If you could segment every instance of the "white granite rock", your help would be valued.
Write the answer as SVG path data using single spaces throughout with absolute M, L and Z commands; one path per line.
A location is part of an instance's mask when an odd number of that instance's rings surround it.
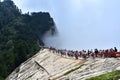
M 65 79 L 74 80 L 86 80 L 84 79 L 99 75 L 104 73 L 109 72 L 113 70 L 120 70 L 120 59 L 114 58 L 105 58 L 107 59 L 99 58 L 94 59 L 90 58 L 86 60 L 85 63 L 81 63 L 84 61 L 82 60 L 77 60 L 70 58 L 65 58 L 61 56 L 56 54 L 57 53 L 53 53 L 46 49 L 43 50 L 39 51 L 38 53 L 23 63 L 10 74 L 6 79 L 7 80 L 50 80 L 48 79 L 55 80 L 67 80 Z M 82 67 L 66 75 L 63 75 L 67 72 L 81 65 L 81 64 L 85 64 Z

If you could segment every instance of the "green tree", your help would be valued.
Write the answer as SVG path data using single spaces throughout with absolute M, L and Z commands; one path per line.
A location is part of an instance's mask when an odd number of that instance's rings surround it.
M 21 10 L 15 5 L 13 1 L 9 0 L 5 0 L 2 2 L 0 2 L 0 80 L 1 80 L 6 77 L 17 67 L 23 62 L 32 56 L 40 50 L 39 46 L 40 45 L 44 45 L 44 44 L 41 38 L 48 30 L 53 29 L 54 23 L 54 22 L 49 13 L 47 12 L 37 12 L 39 13 L 34 12 L 30 14 L 28 13 L 22 14 Z M 39 45 L 38 45 L 38 43 L 39 41 Z

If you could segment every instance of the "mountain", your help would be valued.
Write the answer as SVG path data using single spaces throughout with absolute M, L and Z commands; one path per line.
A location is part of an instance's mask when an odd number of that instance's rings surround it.
M 48 12 L 36 12 L 28 13 L 30 12 L 23 14 L 22 12 L 14 3 L 13 1 L 9 0 L 5 0 L 1 2 L 0 3 L 0 80 L 5 78 L 6 77 L 18 66 L 23 62 L 38 52 L 40 48 L 39 47 L 39 46 L 43 46 L 44 44 L 41 38 L 47 31 L 51 30 L 53 35 L 55 28 L 55 24 L 53 20 L 53 19 Z
M 62 57 L 56 54 L 55 54 L 47 49 L 43 49 L 45 50 L 40 50 L 37 54 L 30 58 L 19 66 L 19 67 L 16 68 L 13 73 L 9 75 L 9 77 L 5 80 L 47 80 L 51 78 L 55 78 L 67 71 L 72 68 L 78 65 L 80 61 L 79 59 L 78 61 L 76 60 Z
M 120 58 L 98 58 L 92 59 L 94 58 L 88 58 L 87 60 L 83 60 L 82 58 L 77 60 L 73 58 L 66 56 L 61 56 L 61 55 L 54 52 L 54 53 L 48 49 L 42 49 L 44 50 L 40 50 L 37 54 L 30 58 L 26 61 L 23 63 L 12 72 L 6 79 L 7 80 L 84 80 L 88 78 L 96 76 L 109 72 L 117 70 L 119 70 L 119 73 L 116 73 L 118 74 L 114 76 L 119 76 L 116 78 L 120 78 L 120 61 L 119 63 Z M 108 76 L 108 79 L 98 79 L 100 80 L 113 80 L 112 78 L 110 79 Z M 99 80 L 97 79 L 89 79 L 92 80 Z M 113 79 L 116 80 L 118 79 Z

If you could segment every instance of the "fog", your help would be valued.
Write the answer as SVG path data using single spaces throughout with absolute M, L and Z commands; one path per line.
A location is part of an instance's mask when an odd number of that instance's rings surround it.
M 113 47 L 118 47 L 116 48 L 120 49 L 120 39 L 119 35 L 120 29 L 120 9 L 119 11 L 120 5 L 120 0 L 13 0 L 18 6 L 18 7 L 22 9 L 23 12 L 31 12 L 35 11 L 37 12 L 41 11 L 50 12 L 50 14 L 53 18 L 56 24 L 57 30 L 58 30 L 58 34 L 52 37 L 47 35 L 47 37 L 44 37 L 44 41 L 46 45 L 47 46 L 51 46 L 62 49 L 71 49 L 75 50 L 90 49 L 98 48 L 99 49 L 107 49 Z

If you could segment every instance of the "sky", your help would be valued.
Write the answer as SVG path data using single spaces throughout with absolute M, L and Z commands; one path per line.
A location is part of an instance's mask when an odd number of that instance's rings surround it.
M 45 12 L 49 12 L 51 16 L 54 20 L 56 24 L 56 26 L 58 30 L 58 35 L 56 36 L 44 38 L 44 42 L 45 42 L 47 46 L 52 46 L 61 49 L 66 49 L 79 50 L 86 49 L 84 50 L 97 48 L 100 49 L 108 49 L 113 47 L 117 47 L 120 51 L 120 39 L 119 35 L 120 29 L 120 9 L 119 11 L 120 5 L 120 0 L 13 0 L 18 7 L 25 13 L 26 12 L 41 12 L 39 11 Z

